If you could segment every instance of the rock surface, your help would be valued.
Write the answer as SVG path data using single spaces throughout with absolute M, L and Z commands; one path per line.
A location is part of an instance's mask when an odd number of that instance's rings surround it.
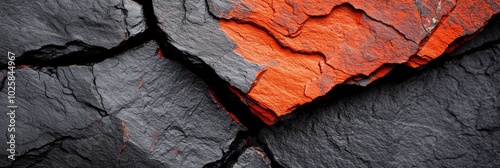
M 6 152 L 0 152 L 0 167 L 282 167 L 500 167 L 500 31 L 499 2 L 490 0 L 472 1 L 437 0 L 388 2 L 379 0 L 369 3 L 361 1 L 285 0 L 268 1 L 230 0 L 143 0 L 139 1 L 121 0 L 67 2 L 62 0 L 40 1 L 9 1 L 0 2 L 0 29 L 4 36 L 0 49 L 4 52 L 10 51 L 17 54 L 16 79 L 16 161 L 8 160 Z M 0 61 L 0 97 L 6 98 L 8 85 L 5 56 Z M 1 128 L 0 149 L 7 149 L 8 130 Z M 0 117 L 0 128 L 10 122 L 7 117 Z M 9 103 L 0 100 L 1 108 Z
M 200 57 L 207 64 L 214 68 L 218 75 L 230 83 L 255 114 L 268 124 L 276 122 L 280 117 L 288 114 L 298 107 L 324 95 L 336 85 L 344 83 L 355 84 L 364 86 L 385 75 L 397 64 L 406 64 L 413 67 L 419 67 L 443 54 L 452 50 L 479 31 L 494 14 L 500 12 L 500 2 L 487 0 L 460 2 L 452 0 L 414 1 L 401 1 L 397 3 L 382 1 L 367 3 L 363 1 L 347 1 L 343 0 L 327 1 L 316 0 L 310 1 L 296 0 L 262 1 L 240 0 L 236 1 L 220 0 L 175 2 L 167 0 L 154 0 L 153 4 L 162 30 L 171 36 L 173 43 L 184 52 Z M 184 8 L 184 10 L 167 10 L 175 8 Z M 261 65 L 256 67 L 251 64 Z
M 212 99 L 206 87 L 202 82 L 180 65 L 155 55 L 157 49 L 155 44 L 151 42 L 139 48 L 91 66 L 74 66 L 34 69 L 29 68 L 17 70 L 16 75 L 19 88 L 17 92 L 17 126 L 16 130 L 18 159 L 14 162 L 7 162 L 7 156 L 2 152 L 0 166 L 5 167 L 31 165 L 37 167 L 64 167 L 69 164 L 78 167 L 93 167 L 97 166 L 112 167 L 177 167 L 199 167 L 219 159 L 228 148 L 237 131 L 242 130 Z M 1 124 L 8 123 L 6 117 L 1 117 Z M 7 142 L 6 136 L 0 136 L 0 141 Z M 1 95 L 6 96 L 6 87 L 3 87 Z M 6 143 L 1 143 L 0 148 L 7 149 Z M 7 106 L 6 101 L 1 101 L 0 106 Z
M 237 44 L 235 51 L 250 61 L 266 67 L 260 71 L 249 92 L 245 92 L 244 96 L 256 113 L 260 113 L 264 121 L 272 124 L 279 117 L 290 113 L 296 108 L 317 98 L 324 95 L 336 85 L 347 82 L 364 86 L 389 72 L 395 64 L 407 64 L 414 67 L 420 66 L 452 49 L 455 41 L 459 38 L 475 33 L 495 14 L 500 12 L 500 1 L 469 1 L 465 2 L 445 1 L 398 1 L 398 3 L 389 3 L 385 1 L 376 1 L 369 3 L 362 1 L 303 1 L 299 0 L 275 1 L 259 1 L 241 0 L 236 3 L 229 2 L 232 6 L 231 10 L 218 10 L 219 6 L 229 6 L 225 2 L 213 1 L 209 5 L 213 14 L 222 19 L 220 28 Z
M 188 0 L 184 1 L 170 0 L 153 0 L 154 9 L 155 15 L 158 17 L 158 21 L 161 29 L 170 36 L 172 45 L 176 46 L 182 51 L 200 58 L 204 63 L 209 65 L 215 70 L 218 75 L 232 85 L 245 92 L 249 90 L 252 83 L 255 79 L 258 71 L 261 67 L 254 63 L 247 61 L 232 50 L 236 47 L 236 44 L 229 39 L 219 27 L 219 21 L 214 18 L 208 11 L 206 1 L 196 0 Z
M 298 112 L 298 116 L 282 125 L 262 132 L 261 138 L 265 139 L 278 162 L 285 167 L 469 167 L 500 167 L 500 122 L 500 70 L 500 45 L 497 44 L 489 48 L 468 54 L 456 60 L 446 63 L 442 66 L 424 72 L 401 82 L 378 84 L 369 87 L 353 95 L 315 104 Z
M 52 51 L 51 56 L 45 55 L 46 59 L 50 59 L 81 50 L 96 47 L 108 49 L 116 46 L 121 42 L 146 29 L 141 6 L 132 0 L 91 0 L 71 1 L 59 0 L 41 1 L 19 0 L 5 0 L 0 3 L 1 18 L 0 31 L 2 36 L 0 50 L 5 52 L 10 51 L 19 55 L 28 56 L 27 51 L 31 51 L 43 49 L 50 49 L 54 50 L 62 48 L 70 47 L 66 52 L 58 53 Z M 0 65 L 3 67 L 7 61 L 5 57 L 0 57 Z
M 238 162 L 235 163 L 234 168 L 270 168 L 270 161 L 264 153 L 265 152 L 261 149 L 256 147 L 255 148 L 251 147 L 246 149 L 244 153 L 238 158 Z

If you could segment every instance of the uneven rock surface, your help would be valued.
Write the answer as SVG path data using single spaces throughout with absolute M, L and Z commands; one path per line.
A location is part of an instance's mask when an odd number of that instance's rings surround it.
M 262 137 L 268 144 L 276 160 L 285 167 L 474 167 L 496 167 L 500 166 L 500 111 L 500 55 L 500 45 L 496 44 L 483 50 L 473 52 L 437 68 L 422 73 L 401 82 L 377 84 L 355 94 L 330 101 L 313 104 L 307 108 L 300 110 L 298 116 L 285 124 L 262 132 Z
M 238 162 L 232 167 L 237 168 L 263 168 L 270 167 L 271 164 L 270 161 L 264 153 L 261 148 L 247 148 L 243 154 L 238 158 Z
M 131 0 L 109 0 L 101 1 L 91 0 L 71 1 L 59 0 L 41 1 L 19 0 L 7 0 L 0 3 L 1 18 L 0 29 L 2 39 L 0 49 L 3 51 L 10 51 L 23 56 L 16 59 L 20 59 L 27 56 L 27 61 L 34 58 L 38 58 L 41 60 L 50 60 L 73 53 L 84 50 L 109 49 L 116 46 L 126 39 L 139 33 L 145 30 L 145 23 L 141 6 L 137 3 Z M 4 66 L 7 61 L 6 57 L 0 57 L 0 66 Z M 62 48 L 66 50 L 57 50 Z
M 17 94 L 19 106 L 17 116 L 18 121 L 16 130 L 18 158 L 13 162 L 6 160 L 6 153 L 2 152 L 0 166 L 5 167 L 31 165 L 37 167 L 64 167 L 69 164 L 78 167 L 117 167 L 201 167 L 205 164 L 219 160 L 241 127 L 235 122 L 214 102 L 205 85 L 192 74 L 180 65 L 156 55 L 156 46 L 152 41 L 143 46 L 118 56 L 90 66 L 68 66 L 52 68 L 29 68 L 16 70 L 18 88 Z M 8 123 L 8 119 L 2 116 L 1 123 Z M 1 101 L 0 106 L 7 107 L 7 101 Z M 7 142 L 6 136 L 0 136 L 0 141 Z M 7 149 L 6 143 L 1 143 L 1 149 Z M 2 90 L 2 95 L 6 96 L 6 86 Z
M 236 46 L 234 42 L 225 35 L 223 31 L 219 29 L 219 23 L 208 11 L 206 1 L 196 0 L 179 1 L 171 0 L 153 0 L 154 10 L 155 14 L 158 18 L 158 24 L 163 31 L 170 36 L 170 43 L 178 48 L 182 51 L 200 58 L 203 63 L 208 65 L 215 70 L 218 75 L 233 86 L 235 86 L 245 92 L 248 92 L 252 83 L 256 79 L 257 71 L 262 68 L 254 63 L 248 61 L 233 51 Z
M 320 1 L 316 2 L 286 1 L 261 1 L 262 5 L 252 1 L 243 1 L 228 13 L 218 14 L 231 21 L 221 22 L 221 27 L 238 45 L 235 51 L 247 59 L 265 66 L 246 97 L 260 107 L 255 109 L 260 113 L 267 113 L 265 118 L 271 122 L 275 121 L 277 117 L 289 114 L 297 107 L 327 93 L 332 88 L 338 84 L 352 81 L 360 85 L 365 85 L 382 76 L 390 70 L 393 64 L 401 64 L 406 62 L 415 67 L 424 64 L 442 54 L 454 40 L 460 37 L 474 33 L 494 14 L 500 11 L 500 2 L 474 1 L 461 2 L 447 1 L 423 1 L 417 4 L 413 1 L 404 1 L 396 3 L 387 3 L 387 1 L 376 1 L 369 3 L 362 1 Z M 476 12 L 477 8 L 481 8 L 481 12 Z
M 378 1 L 371 2 L 338 0 L 334 1 L 272 0 L 257 1 L 245 0 L 232 1 L 220 0 L 198 1 L 183 1 L 153 0 L 160 27 L 171 37 L 171 41 L 183 51 L 197 56 L 213 68 L 224 79 L 234 87 L 233 91 L 239 94 L 246 104 L 251 107 L 252 112 L 268 124 L 276 122 L 279 117 L 289 114 L 298 107 L 324 95 L 336 85 L 344 83 L 355 84 L 364 86 L 387 73 L 397 64 L 407 64 L 413 67 L 418 67 L 448 51 L 452 50 L 461 42 L 459 38 L 471 36 L 482 28 L 491 17 L 500 11 L 500 1 L 459 1 L 449 0 L 419 1 L 402 1 L 398 2 Z M 249 63 L 258 64 L 261 69 L 249 68 Z M 167 10 L 176 7 L 185 9 L 180 11 Z
M 239 0 L 104 0 L 89 0 L 74 2 L 60 0 L 38 1 L 6 1 L 0 2 L 0 33 L 2 40 L 0 51 L 15 53 L 16 112 L 15 119 L 15 160 L 8 159 L 10 133 L 6 127 L 12 122 L 9 115 L 0 118 L 0 151 L 0 167 L 312 167 L 500 167 L 500 23 L 500 0 L 462 1 L 453 0 L 403 1 L 393 2 L 377 0 L 369 3 L 355 0 L 265 0 L 261 1 Z M 0 58 L 0 108 L 8 110 L 9 70 L 6 56 Z

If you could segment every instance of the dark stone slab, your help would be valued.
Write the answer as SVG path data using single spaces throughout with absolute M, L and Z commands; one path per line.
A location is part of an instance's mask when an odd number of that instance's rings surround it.
M 28 51 L 37 50 L 45 46 L 57 46 L 63 48 L 73 42 L 79 42 L 88 45 L 87 47 L 99 47 L 110 48 L 116 46 L 125 39 L 138 33 L 146 29 L 142 12 L 141 6 L 131 0 L 106 0 L 102 1 L 96 0 L 66 1 L 62 0 L 40 1 L 36 1 L 22 0 L 18 1 L 12 0 L 0 1 L 0 18 L 2 21 L 0 24 L 1 43 L 0 50 L 3 53 L 12 52 L 20 56 Z M 4 65 L 7 62 L 6 57 L 0 57 L 0 65 Z M 52 53 L 54 58 L 65 53 Z
M 261 136 L 268 144 L 276 160 L 286 167 L 496 167 L 500 166 L 500 81 L 500 45 L 493 46 L 447 62 L 442 66 L 428 70 L 401 82 L 377 84 L 354 95 L 314 104 L 310 107 L 298 112 L 298 116 L 273 129 L 263 131 Z
M 8 161 L 4 151 L 0 155 L 1 159 L 0 166 L 66 167 L 68 165 L 75 167 L 118 167 L 200 167 L 206 164 L 220 159 L 237 132 L 243 129 L 232 120 L 226 112 L 222 110 L 212 98 L 203 82 L 180 65 L 156 55 L 156 44 L 151 42 L 143 46 L 91 66 L 72 66 L 52 68 L 48 67 L 36 69 L 27 68 L 16 70 L 17 95 L 16 138 L 18 157 L 14 163 Z M 0 136 L 0 141 L 7 142 L 6 136 Z M 8 122 L 4 116 L 1 120 L 2 125 Z M 6 97 L 6 86 L 0 94 Z M 3 100 L 0 104 L 3 108 L 8 104 Z M 0 148 L 6 149 L 6 143 L 1 143 Z M 7 135 L 7 130 L 1 130 Z
M 238 159 L 238 160 L 233 166 L 233 168 L 270 168 L 271 163 L 268 157 L 265 155 L 263 150 L 257 147 L 250 147 L 245 150 L 245 151 Z
M 97 87 L 103 98 L 103 103 L 107 112 L 123 121 L 130 137 L 128 142 L 149 154 L 149 158 L 160 161 L 165 165 L 175 167 L 200 167 L 210 162 L 216 161 L 222 157 L 222 152 L 227 150 L 229 144 L 235 136 L 237 131 L 243 129 L 230 118 L 227 112 L 223 111 L 212 98 L 205 84 L 181 65 L 155 55 L 156 45 L 150 42 L 142 48 L 117 57 L 109 59 L 94 65 L 93 69 L 96 76 Z

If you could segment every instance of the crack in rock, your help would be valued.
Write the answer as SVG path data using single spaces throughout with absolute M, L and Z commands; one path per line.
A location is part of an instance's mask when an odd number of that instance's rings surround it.
M 171 166 L 194 167 L 301 167 L 335 165 L 343 167 L 360 166 L 399 166 L 438 165 L 458 167 L 474 163 L 478 166 L 498 164 L 494 158 L 499 146 L 495 140 L 498 134 L 498 94 L 494 95 L 496 87 L 498 67 L 498 36 L 497 29 L 486 27 L 482 33 L 474 34 L 479 40 L 466 43 L 454 53 L 440 57 L 418 70 L 410 69 L 400 71 L 402 61 L 374 65 L 370 71 L 359 73 L 345 71 L 325 58 L 330 56 L 322 52 L 289 47 L 280 53 L 310 55 L 311 66 L 304 69 L 313 75 L 328 75 L 305 80 L 308 84 L 301 84 L 300 96 L 306 96 L 309 103 L 294 103 L 284 108 L 293 114 L 270 126 L 280 114 L 274 114 L 274 108 L 267 106 L 254 97 L 246 97 L 259 88 L 256 81 L 264 80 L 278 62 L 255 63 L 243 54 L 232 51 L 242 45 L 222 28 L 233 21 L 247 17 L 226 15 L 236 7 L 244 13 L 251 12 L 255 7 L 245 1 L 231 2 L 217 0 L 172 2 L 153 0 L 137 1 L 142 7 L 129 0 L 103 1 L 80 4 L 90 10 L 102 13 L 109 12 L 110 17 L 101 21 L 79 15 L 85 10 L 70 11 L 67 3 L 60 1 L 37 5 L 42 7 L 57 5 L 64 14 L 78 18 L 82 25 L 96 21 L 98 30 L 107 25 L 117 31 L 102 37 L 114 37 L 99 42 L 91 37 L 80 37 L 67 21 L 44 21 L 35 26 L 48 32 L 65 32 L 67 38 L 49 37 L 53 44 L 35 40 L 19 50 L 22 55 L 18 61 L 17 81 L 29 90 L 19 91 L 19 101 L 24 104 L 19 115 L 21 125 L 18 160 L 11 162 L 0 161 L 1 167 L 24 166 L 54 167 L 72 165 L 79 167 L 103 166 L 108 167 L 167 167 Z M 382 34 L 377 29 L 392 31 L 397 38 L 415 43 L 423 34 L 409 34 L 401 25 L 405 20 L 395 25 L 389 18 L 377 19 L 385 15 L 368 10 L 377 7 L 355 3 L 314 8 L 318 11 L 300 11 L 311 6 L 302 6 L 292 1 L 286 1 L 284 8 L 299 17 L 299 29 L 282 24 L 287 20 L 271 19 L 271 23 L 286 29 L 286 38 L 299 38 L 306 34 L 308 22 L 327 19 L 341 9 L 349 16 L 358 17 L 360 23 L 375 21 L 373 25 L 365 24 L 371 33 Z M 424 20 L 433 17 L 425 29 L 449 31 L 432 21 L 444 15 L 443 22 L 455 17 L 454 9 L 459 4 L 440 0 L 437 9 L 426 8 L 430 4 L 417 3 L 419 17 Z M 264 41 L 273 51 L 288 45 L 282 38 L 269 37 L 282 30 L 255 28 L 257 22 L 244 28 L 260 33 L 257 37 L 271 38 Z M 378 78 L 383 78 L 363 89 L 331 84 L 339 75 L 349 75 L 344 79 L 336 79 L 337 83 L 365 85 Z M 420 89 L 434 85 L 444 91 L 431 90 L 432 97 L 405 88 Z M 461 104 L 446 102 L 466 98 L 468 105 L 478 108 L 467 109 L 471 113 L 464 113 Z M 278 2 L 267 2 L 266 6 L 276 15 Z M 5 95 L 5 63 L 2 63 L 2 94 Z M 238 37 L 253 43 L 251 34 L 240 33 Z M 390 39 L 386 45 L 396 49 L 398 43 Z M 456 37 L 476 32 L 480 27 L 475 27 Z M 19 16 L 20 24 L 29 21 L 29 17 Z M 320 85 L 321 99 L 316 94 L 316 82 Z M 393 79 L 395 71 L 406 78 Z M 458 45 L 469 38 L 453 39 Z M 30 4 L 27 9 L 37 11 L 38 6 Z M 57 13 L 53 7 L 45 13 Z M 182 6 L 183 12 L 171 10 Z M 365 55 L 366 59 L 373 60 L 373 55 Z M 222 22 L 214 17 L 230 19 Z M 443 104 L 447 105 L 445 110 L 438 110 Z M 414 117 L 423 113 L 430 113 L 423 117 Z M 429 114 L 446 111 L 444 115 Z M 170 61 L 154 54 L 160 53 Z M 487 97 L 476 97 L 480 92 Z M 495 3 L 490 3 L 491 9 L 495 9 Z M 307 113 L 303 111 L 316 111 L 319 113 Z M 465 78 L 454 77 L 456 73 Z M 288 93 L 280 93 L 275 96 L 282 96 Z M 0 137 L 0 141 L 6 141 L 5 137 Z M 395 150 L 402 154 L 390 153 Z M 230 116 L 243 126 L 238 125 Z

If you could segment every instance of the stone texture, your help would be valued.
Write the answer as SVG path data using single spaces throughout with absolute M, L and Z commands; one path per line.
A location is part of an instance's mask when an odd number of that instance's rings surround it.
M 468 41 L 463 44 L 458 48 L 451 53 L 450 54 L 454 56 L 459 55 L 474 49 L 479 48 L 484 45 L 488 43 L 497 43 L 500 39 L 500 16 L 495 16 L 497 17 L 492 18 L 489 22 L 480 33 L 475 36 L 474 36 L 473 40 Z
M 132 0 L 92 0 L 70 1 L 63 0 L 37 1 L 22 0 L 18 1 L 14 0 L 7 0 L 0 3 L 0 19 L 3 21 L 0 23 L 1 41 L 0 51 L 5 52 L 10 51 L 20 56 L 28 51 L 37 50 L 45 46 L 58 46 L 63 47 L 73 42 L 80 42 L 87 45 L 86 47 L 95 47 L 112 48 L 127 38 L 145 30 L 144 18 L 142 12 L 141 6 Z M 5 57 L 0 57 L 0 65 L 4 66 L 7 61 Z M 55 57 L 65 54 L 64 53 L 52 56 Z
M 228 83 L 244 92 L 248 92 L 252 84 L 256 77 L 258 70 L 262 68 L 254 63 L 248 61 L 233 51 L 236 46 L 219 28 L 219 22 L 208 12 L 207 5 L 204 0 L 187 0 L 183 1 L 171 0 L 153 0 L 154 10 L 157 17 L 161 29 L 170 36 L 170 43 L 178 48 L 183 52 L 199 57 L 206 64 L 211 66 L 221 78 L 227 81 Z
M 153 12 L 157 16 L 161 30 L 147 28 L 140 5 L 131 0 L 85 1 L 72 2 L 60 0 L 44 1 L 8 1 L 0 3 L 2 43 L 2 52 L 11 51 L 33 61 L 54 61 L 63 56 L 84 60 L 94 53 L 101 53 L 120 46 L 104 58 L 76 65 L 52 67 L 47 62 L 20 66 L 16 70 L 17 95 L 16 132 L 16 161 L 7 160 L 6 152 L 0 152 L 0 167 L 200 167 L 214 165 L 232 165 L 236 167 L 270 167 L 278 164 L 289 167 L 500 167 L 500 73 L 499 16 L 489 19 L 500 10 L 498 0 L 464 1 L 443 0 L 386 2 L 379 0 L 369 3 L 361 1 L 283 0 L 274 1 L 224 0 L 153 0 Z M 253 113 L 268 124 L 275 123 L 281 115 L 290 118 L 262 130 L 260 125 L 246 129 L 239 125 L 211 97 L 211 91 L 200 78 L 213 85 L 207 78 L 192 74 L 185 66 L 196 69 L 196 64 L 205 64 L 213 68 L 251 109 Z M 130 37 L 146 31 L 137 43 L 160 37 L 164 31 L 170 37 L 167 41 L 180 50 L 179 56 L 197 56 L 203 61 L 185 65 L 167 60 L 170 51 L 158 51 L 158 45 L 150 41 L 140 46 L 119 44 Z M 347 95 L 326 94 L 337 84 L 354 84 L 364 86 L 389 73 L 397 63 L 414 67 L 428 66 L 410 78 L 385 79 L 366 88 L 346 89 Z M 6 97 L 6 69 L 1 69 L 0 96 Z M 7 149 L 7 136 L 0 136 L 0 149 Z M 446 53 L 444 64 L 428 62 Z M 261 123 L 258 119 L 236 118 L 240 121 Z M 0 117 L 0 125 L 7 125 L 7 117 Z M 5 57 L 0 57 L 0 67 L 5 66 Z M 295 109 L 312 100 L 318 100 L 302 108 Z M 244 149 L 238 160 L 225 160 L 234 158 Z M 7 101 L 0 101 L 1 108 L 7 106 Z M 230 97 L 229 102 L 238 100 L 238 96 Z
M 198 167 L 220 159 L 237 132 L 243 129 L 235 122 L 213 101 L 204 83 L 180 65 L 155 55 L 157 49 L 154 43 L 150 42 L 141 47 L 90 66 L 70 66 L 53 68 L 49 67 L 37 69 L 26 68 L 16 70 L 17 95 L 16 136 L 18 159 L 14 162 L 7 161 L 6 153 L 2 151 L 0 166 L 4 167 L 17 166 L 24 167 L 30 165 L 37 167 L 93 167 L 97 166 L 112 167 Z M 6 117 L 1 117 L 2 126 L 8 122 Z M 6 96 L 6 87 L 2 87 L 1 95 Z M 0 136 L 0 141 L 7 141 L 6 136 Z M 1 143 L 0 148 L 6 149 L 6 143 Z M 6 107 L 6 101 L 2 101 L 0 105 Z M 2 77 L 6 77 L 4 71 Z
M 421 47 L 417 54 L 421 58 L 427 61 L 434 59 L 444 53 L 458 47 L 455 42 L 456 42 L 457 38 L 473 35 L 478 29 L 482 28 L 486 21 L 490 19 L 492 15 L 498 13 L 500 9 L 500 2 L 487 0 L 483 0 L 479 1 L 458 1 L 455 7 L 433 32 L 431 36 L 427 40 Z M 421 64 L 422 62 L 416 63 Z
M 234 90 L 251 109 L 253 113 L 269 124 L 276 122 L 282 116 L 289 114 L 298 107 L 324 95 L 338 84 L 354 84 L 365 86 L 388 73 L 398 64 L 405 64 L 417 68 L 445 53 L 449 52 L 476 35 L 493 15 L 500 12 L 500 2 L 487 0 L 458 2 L 454 0 L 408 1 L 389 2 L 378 0 L 370 3 L 354 0 L 335 0 L 331 1 L 317 0 L 266 0 L 262 1 L 240 0 L 236 1 L 222 0 L 212 0 L 204 1 L 190 0 L 175 2 L 164 0 L 154 0 L 154 5 L 161 29 L 169 35 L 172 43 L 183 51 L 200 58 L 214 69 L 222 78 L 230 83 Z
M 500 109 L 500 45 L 496 44 L 492 47 L 472 53 L 448 62 L 443 65 L 423 72 L 401 82 L 386 83 L 373 85 L 353 95 L 316 103 L 298 112 L 296 117 L 279 126 L 263 131 L 260 138 L 265 140 L 278 162 L 286 167 L 496 167 L 500 166 L 500 133 L 499 129 Z
M 103 98 L 104 109 L 123 121 L 123 125 L 127 130 L 128 135 L 125 139 L 129 143 L 149 154 L 151 159 L 157 160 L 166 166 L 179 167 L 200 167 L 210 162 L 216 161 L 222 157 L 222 152 L 227 150 L 229 144 L 235 136 L 237 131 L 243 129 L 230 118 L 227 112 L 223 111 L 212 98 L 203 82 L 180 65 L 161 57 L 154 55 L 156 48 L 155 44 L 149 43 L 143 49 L 134 51 L 129 54 L 106 60 L 93 66 L 97 87 Z M 124 74 L 122 76 L 116 74 Z
M 233 168 L 270 168 L 271 163 L 270 162 L 269 158 L 264 154 L 263 150 L 257 147 L 250 147 L 245 150 L 245 151 L 238 159 L 238 160 L 233 166 Z
M 458 46 L 457 40 L 466 41 L 461 37 L 470 37 L 484 26 L 493 15 L 499 12 L 500 2 L 488 0 L 460 2 L 450 0 L 442 1 L 399 1 L 395 3 L 384 1 L 369 2 L 352 0 L 348 1 L 342 0 L 327 1 L 319 0 L 295 0 L 261 1 L 241 0 L 237 1 L 211 0 L 208 3 L 209 10 L 220 22 L 220 28 L 237 46 L 233 50 L 250 62 L 256 63 L 264 67 L 258 73 L 249 90 L 234 86 L 242 91 L 241 96 L 252 109 L 253 113 L 269 124 L 276 122 L 280 116 L 287 115 L 300 106 L 324 95 L 336 85 L 344 83 L 355 84 L 364 86 L 385 75 L 397 64 L 406 64 L 413 67 L 421 66 Z M 169 27 L 165 27 L 164 31 L 170 31 Z

